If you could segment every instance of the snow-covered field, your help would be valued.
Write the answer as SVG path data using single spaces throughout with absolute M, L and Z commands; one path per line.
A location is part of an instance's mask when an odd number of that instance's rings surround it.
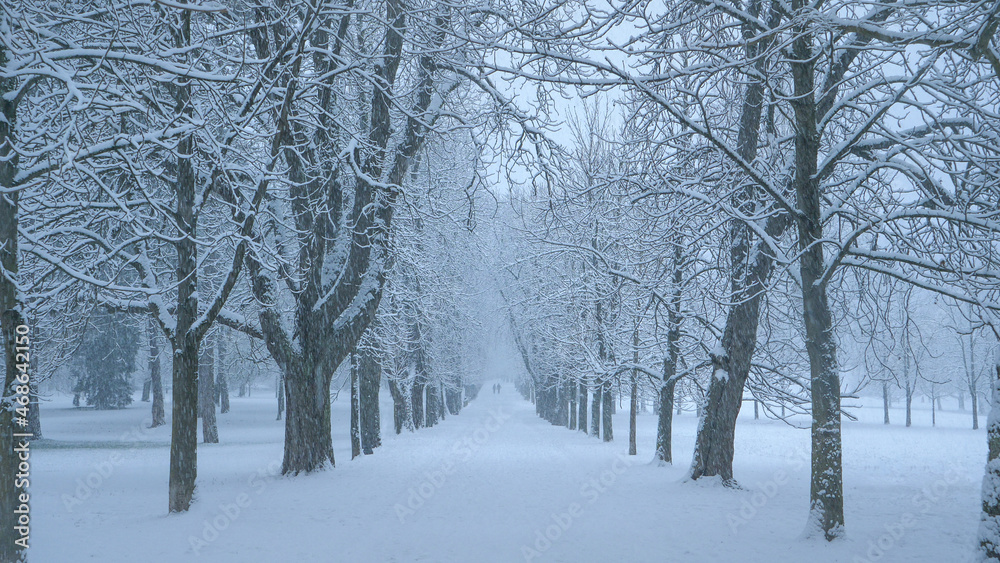
M 752 405 L 745 405 L 737 431 L 735 471 L 745 490 L 731 490 L 714 483 L 683 482 L 691 458 L 697 419 L 689 412 L 675 418 L 674 467 L 658 467 L 651 462 L 656 420 L 652 412 L 639 416 L 639 456 L 627 457 L 628 420 L 625 408 L 615 416 L 615 442 L 607 444 L 544 421 L 506 384 L 501 395 L 491 395 L 489 382 L 466 410 L 435 427 L 395 437 L 391 428 L 391 404 L 383 404 L 383 447 L 373 456 L 350 460 L 346 400 L 333 404 L 337 469 L 306 476 L 280 477 L 283 423 L 275 420 L 274 397 L 232 398 L 232 412 L 219 416 L 220 445 L 199 445 L 198 499 L 189 514 L 167 515 L 168 426 L 147 430 L 148 402 L 124 410 L 99 412 L 73 409 L 70 397 L 55 397 L 42 411 L 45 440 L 32 445 L 32 560 L 36 562 L 98 561 L 323 562 L 738 562 L 958 562 L 970 559 L 978 520 L 978 495 L 985 453 L 984 432 L 970 430 L 970 414 L 952 409 L 938 415 L 938 428 L 930 428 L 930 411 L 916 410 L 913 428 L 902 428 L 903 412 L 893 409 L 893 426 L 882 426 L 880 404 L 853 411 L 861 420 L 843 424 L 847 539 L 833 543 L 801 537 L 807 512 L 809 433 L 778 422 L 752 419 Z

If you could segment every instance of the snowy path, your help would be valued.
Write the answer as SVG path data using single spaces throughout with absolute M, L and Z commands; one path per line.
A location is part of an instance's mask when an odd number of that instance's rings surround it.
M 396 437 L 391 434 L 391 405 L 383 409 L 384 446 L 373 456 L 347 460 L 346 411 L 334 408 L 336 470 L 287 479 L 276 475 L 281 453 L 281 423 L 273 421 L 272 398 L 234 399 L 232 413 L 220 417 L 221 445 L 200 446 L 198 502 L 187 515 L 165 515 L 169 429 L 140 431 L 146 405 L 114 413 L 82 412 L 55 406 L 45 413 L 51 443 L 39 447 L 35 456 L 33 560 L 47 562 L 92 560 L 160 562 L 193 561 L 498 562 L 539 561 L 573 562 L 648 561 L 852 562 L 872 560 L 866 552 L 884 535 L 899 530 L 878 561 L 964 561 L 974 535 L 982 434 L 956 429 L 904 429 L 866 425 L 863 444 L 861 429 L 845 428 L 848 540 L 832 545 L 798 538 L 804 523 L 808 493 L 808 433 L 768 421 L 740 423 L 737 474 L 747 490 L 734 492 L 711 484 L 681 482 L 690 456 L 696 419 L 689 414 L 678 417 L 674 468 L 650 464 L 655 416 L 640 416 L 640 456 L 627 460 L 627 419 L 624 411 L 615 417 L 617 441 L 607 444 L 540 420 L 509 384 L 495 396 L 489 382 L 467 409 L 432 428 Z M 952 448 L 957 470 L 934 466 L 944 453 L 909 449 L 918 444 L 923 449 Z M 81 417 L 105 421 L 104 431 L 81 430 Z M 926 485 L 931 495 L 921 504 L 916 497 Z M 129 429 L 142 435 L 121 439 Z

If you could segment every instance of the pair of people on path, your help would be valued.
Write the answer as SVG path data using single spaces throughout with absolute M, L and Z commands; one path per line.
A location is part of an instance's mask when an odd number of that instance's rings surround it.
M 493 390 L 494 394 L 496 394 L 500 393 L 501 385 L 498 383 L 497 383 L 493 385 Z

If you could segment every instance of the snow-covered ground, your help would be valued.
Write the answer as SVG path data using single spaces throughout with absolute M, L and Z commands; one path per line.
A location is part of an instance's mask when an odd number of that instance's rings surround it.
M 232 412 L 219 416 L 220 445 L 200 445 L 197 502 L 187 514 L 167 515 L 168 426 L 147 430 L 148 402 L 124 410 L 100 412 L 73 409 L 70 397 L 57 397 L 42 409 L 46 440 L 32 444 L 32 560 L 36 562 L 98 561 L 323 562 L 735 562 L 958 562 L 970 559 L 978 520 L 978 495 L 985 453 L 985 435 L 969 429 L 971 415 L 952 409 L 938 415 L 938 428 L 930 428 L 930 411 L 917 409 L 913 428 L 902 428 L 902 412 L 893 409 L 893 426 L 882 426 L 880 407 L 855 410 L 859 422 L 844 421 L 844 448 L 847 539 L 833 543 L 801 537 L 808 507 L 808 432 L 771 420 L 752 420 L 752 404 L 745 405 L 737 432 L 735 472 L 745 490 L 731 490 L 714 483 L 683 482 L 691 457 L 697 420 L 691 412 L 675 418 L 674 467 L 658 467 L 651 462 L 656 420 L 652 412 L 639 416 L 639 456 L 627 457 L 628 420 L 625 408 L 615 417 L 615 441 L 609 444 L 545 422 L 506 383 L 500 395 L 492 395 L 490 382 L 466 410 L 435 427 L 396 437 L 391 430 L 391 405 L 383 404 L 383 446 L 373 456 L 349 460 L 347 401 L 334 403 L 336 470 L 289 478 L 279 476 L 283 423 L 275 420 L 274 397 L 232 398 Z

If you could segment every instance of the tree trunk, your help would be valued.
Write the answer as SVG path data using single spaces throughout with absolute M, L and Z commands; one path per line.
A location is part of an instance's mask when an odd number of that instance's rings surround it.
M 668 310 L 667 356 L 663 359 L 663 380 L 658 396 L 659 408 L 655 458 L 659 464 L 672 464 L 672 421 L 677 379 L 677 364 L 680 353 L 679 343 L 681 334 L 681 306 L 683 279 L 683 271 L 681 267 L 683 256 L 683 238 L 675 241 L 673 284 L 674 288 Z M 678 401 L 676 414 L 680 414 L 680 402 Z
M 17 82 L 15 78 L 0 78 L 0 191 L 0 272 L 0 336 L 3 340 L 4 366 L 4 385 L 0 394 L 5 405 L 14 400 L 14 385 L 19 374 L 17 353 L 18 337 L 17 329 L 24 324 L 22 308 L 16 284 L 19 280 L 18 225 L 19 190 L 15 189 L 14 179 L 18 171 L 18 154 L 14 149 L 15 127 L 17 123 L 17 103 L 7 95 L 15 89 Z M 26 547 L 16 543 L 20 536 L 12 522 L 22 494 L 28 494 L 26 488 L 17 487 L 18 455 L 14 450 L 20 440 L 15 439 L 13 410 L 0 407 L 0 512 L 4 519 L 0 532 L 0 562 L 17 561 L 24 555 Z M 0 46 L 0 65 L 7 62 L 6 51 Z
M 731 306 L 728 312 L 720 346 L 722 353 L 711 355 L 714 367 L 706 399 L 700 406 L 701 411 L 690 478 L 720 476 L 726 484 L 735 485 L 732 468 L 734 453 L 735 424 L 742 405 L 743 392 L 756 345 L 762 295 L 773 268 L 773 262 L 766 244 L 759 242 L 755 245 L 752 231 L 742 221 L 734 221 L 731 228 L 732 245 L 729 254 Z M 757 79 L 747 84 L 740 111 L 740 119 L 737 140 L 737 153 L 746 162 L 753 162 L 757 156 L 765 85 Z M 737 210 L 752 205 L 755 198 L 751 188 L 742 188 L 733 196 L 733 203 Z M 785 230 L 785 220 L 773 216 L 764 228 L 774 237 Z M 753 60 L 761 46 L 747 46 L 747 60 Z M 760 11 L 760 2 L 749 2 L 749 11 L 756 17 Z M 756 69 L 762 73 L 766 70 L 759 62 Z
M 374 449 L 381 446 L 380 425 L 379 395 L 381 378 L 381 365 L 372 350 L 365 348 L 358 352 L 359 360 L 359 387 L 360 395 L 359 412 L 362 449 L 364 454 L 371 455 Z
M 569 399 L 569 417 L 568 428 L 571 430 L 575 430 L 578 424 L 577 419 L 578 411 L 577 407 L 578 395 L 578 389 L 576 384 L 568 380 L 565 385 Z
M 458 415 L 463 407 L 462 390 L 463 387 L 460 381 L 453 382 L 454 387 L 446 389 L 446 404 L 449 414 L 454 415 Z
M 755 399 L 753 400 L 754 408 L 754 418 L 755 420 L 759 420 L 759 403 L 760 402 Z
M 609 379 L 604 384 L 602 403 L 603 408 L 602 417 L 603 434 L 602 438 L 604 442 L 608 442 L 613 441 L 612 417 L 613 413 L 612 409 L 607 408 L 609 405 L 613 405 L 612 384 Z
M 361 455 L 361 441 L 359 409 L 360 411 L 358 363 L 358 355 L 356 351 L 350 355 L 351 366 L 350 373 L 350 424 L 351 460 Z
M 882 390 L 883 402 L 884 422 L 885 426 L 890 424 L 889 409 L 889 399 L 888 382 L 883 380 Z
M 600 436 L 601 414 L 601 403 L 603 395 L 600 381 L 597 381 L 597 385 L 592 393 L 591 412 L 591 436 L 596 438 Z
M 736 486 L 732 470 L 734 451 L 735 423 L 742 403 L 742 395 L 756 339 L 756 328 L 759 310 L 746 310 L 747 302 L 736 304 L 728 317 L 748 318 L 742 322 L 727 321 L 726 332 L 723 338 L 723 348 L 727 356 L 713 356 L 713 369 L 706 402 L 703 406 L 697 434 L 691 478 L 719 476 L 726 485 Z M 731 343 L 726 346 L 727 334 Z M 755 305 L 759 306 L 759 301 L 755 301 Z
M 223 414 L 230 412 L 230 402 L 227 373 L 229 364 L 227 341 L 226 337 L 228 334 L 225 330 L 220 328 L 220 334 L 217 343 L 218 355 L 217 366 L 217 396 L 219 397 L 220 413 Z
M 219 443 L 214 396 L 215 397 L 214 373 L 215 369 L 215 342 L 216 336 L 212 335 L 201 349 L 199 368 L 199 395 L 198 399 L 199 415 L 202 419 L 203 427 L 203 443 Z
M 637 375 L 633 369 L 633 376 L 631 384 L 630 401 L 630 411 L 629 415 L 630 419 L 629 446 L 629 455 L 637 455 L 636 439 L 637 429 L 638 395 Z
M 843 535 L 844 522 L 840 398 L 840 384 L 832 323 L 824 285 L 816 288 L 813 284 L 823 270 L 822 252 L 820 244 L 811 244 L 812 251 L 805 251 L 804 264 L 802 268 L 804 316 L 806 325 L 807 341 L 806 345 L 811 367 L 812 433 L 811 517 L 828 541 Z M 812 260 L 806 260 L 811 255 L 820 254 Z
M 287 408 L 285 419 L 285 438 L 282 474 L 306 472 L 311 472 L 335 465 L 330 418 L 330 385 L 333 369 L 324 369 L 323 365 L 304 359 L 289 365 L 284 378 L 284 392 Z M 317 357 L 305 349 L 302 358 Z
M 218 386 L 220 398 L 220 413 L 223 414 L 230 412 L 230 401 L 227 377 L 224 370 L 220 369 L 218 375 L 219 379 Z
M 970 397 L 972 413 L 973 423 L 973 429 L 976 430 L 979 428 L 978 417 L 978 394 L 976 389 L 970 387 Z
M 159 357 L 160 350 L 158 342 L 157 329 L 152 319 L 150 319 L 148 324 L 149 328 L 149 357 L 148 362 L 152 392 L 151 417 L 151 421 L 150 428 L 154 428 L 165 424 L 165 417 L 164 396 L 160 366 Z
M 21 482 L 17 476 L 19 472 L 19 457 L 15 449 L 30 442 L 30 436 L 16 436 L 27 432 L 16 429 L 14 408 L 1 408 L 0 413 L 0 477 L 4 478 L 0 490 L 0 507 L 4 512 L 4 521 L 0 535 L 0 561 L 7 562 L 22 561 L 27 547 L 27 539 L 21 540 L 25 544 L 17 543 L 22 536 L 16 528 L 16 512 L 22 504 L 20 500 L 22 494 L 29 494 L 26 487 L 18 486 Z M 3 340 L 5 371 L 3 394 L 4 401 L 19 409 L 24 407 L 17 399 L 16 385 L 24 383 L 17 380 L 21 370 L 16 366 L 24 363 L 24 357 L 18 357 L 18 345 L 31 347 L 31 336 L 17 329 L 24 324 L 16 292 L 5 276 L 0 276 L 0 336 Z M 16 254 L 4 253 L 4 249 L 12 249 L 16 253 L 16 246 L 8 239 L 3 242 L 12 246 L 0 246 L 0 264 L 15 280 L 17 271 Z M 0 197 L 0 219 L 10 219 L 10 223 L 0 226 L 0 237 L 8 227 L 12 230 L 16 229 L 15 219 L 6 216 L 4 198 Z M 28 385 L 35 383 L 29 379 Z
M 439 420 L 440 403 L 439 386 L 435 384 L 430 383 L 425 386 L 426 394 L 426 427 L 431 427 L 437 424 Z
M 905 385 L 905 427 L 911 427 L 912 420 L 911 419 L 912 405 L 913 389 L 912 391 L 909 381 Z
M 410 397 L 399 385 L 395 379 L 389 379 L 389 387 L 393 402 L 393 409 L 394 429 L 396 434 L 400 434 L 403 428 L 405 427 L 412 431 L 414 430 L 413 423 L 413 418 L 410 412 Z
M 176 196 L 175 220 L 182 234 L 174 244 L 177 254 L 175 277 L 177 288 L 176 313 L 172 339 L 172 407 L 169 494 L 169 512 L 188 511 L 194 492 L 197 473 L 197 431 L 200 342 L 204 335 L 203 328 L 194 326 L 200 315 L 198 289 L 199 270 L 198 265 L 197 226 L 199 209 L 197 175 L 194 169 L 194 140 L 190 135 L 178 140 L 176 152 L 176 179 L 173 186 Z M 191 13 L 182 11 L 177 46 L 182 47 L 190 44 L 191 32 Z M 178 105 L 189 119 L 193 117 L 190 90 L 187 86 L 176 88 L 175 98 Z
M 981 491 L 982 499 L 980 523 L 978 532 L 979 546 L 979 561 L 992 562 L 1000 561 L 1000 364 L 996 364 L 994 371 L 994 378 L 992 384 L 993 400 L 987 423 L 988 457 Z
M 151 385 L 151 381 L 149 378 L 145 378 L 143 381 L 141 400 L 143 402 L 150 402 Z
M 664 358 L 664 380 L 660 390 L 660 405 L 658 423 L 656 449 L 656 460 L 661 463 L 672 463 L 672 426 L 673 408 L 676 380 L 672 375 L 676 368 L 676 364 L 671 368 L 667 365 L 673 363 L 670 359 Z
M 586 434 L 587 430 L 587 402 L 588 392 L 585 384 L 581 381 L 578 385 L 578 412 L 577 416 L 578 422 L 578 429 Z
M 285 409 L 285 377 L 280 373 L 276 378 L 277 413 L 276 420 L 281 420 Z
M 421 382 L 415 382 L 411 389 L 411 410 L 413 429 L 420 429 L 424 423 L 424 391 L 425 385 Z
M 798 213 L 798 237 L 803 316 L 806 332 L 806 347 L 810 363 L 812 416 L 811 502 L 810 523 L 829 540 L 841 537 L 844 531 L 841 427 L 840 382 L 833 325 L 827 297 L 826 282 L 822 280 L 825 269 L 822 223 L 822 193 L 817 173 L 819 146 L 817 107 L 815 97 L 815 63 L 812 34 L 805 30 L 805 24 L 799 24 L 792 30 L 797 33 L 792 43 L 793 58 L 791 64 L 794 94 L 792 101 L 795 125 L 795 168 L 794 183 Z M 795 0 L 793 7 L 800 10 L 804 5 L 804 0 Z
M 552 393 L 555 403 L 552 410 L 553 414 L 552 423 L 564 427 L 568 426 L 569 418 L 569 398 L 566 392 L 566 386 L 564 383 L 556 382 Z
M 447 417 L 446 398 L 444 383 L 443 381 L 438 383 L 438 408 L 439 420 L 443 421 Z
M 636 421 L 639 400 L 638 395 L 638 371 L 633 369 L 631 375 L 629 426 L 629 455 L 637 455 L 636 439 L 637 429 L 637 419 Z M 639 352 L 638 348 L 639 344 L 639 322 L 636 320 L 632 341 L 633 349 L 633 364 L 638 365 L 639 359 Z
M 173 377 L 170 463 L 169 508 L 170 512 L 183 512 L 189 509 L 195 487 L 197 471 L 198 362 L 199 354 L 199 344 L 194 338 L 181 338 L 180 347 L 173 355 L 172 369 Z
M 931 398 L 932 414 L 932 427 L 936 427 L 936 397 L 932 396 Z
M 200 341 L 190 330 L 198 314 L 198 278 L 196 232 L 197 213 L 195 208 L 196 190 L 193 166 L 193 139 L 186 137 L 178 143 L 177 178 L 175 185 L 177 196 L 177 220 L 187 232 L 175 243 L 178 259 L 176 278 L 178 285 L 176 328 L 173 345 L 172 421 L 169 493 L 169 512 L 188 511 L 194 493 L 197 471 L 197 435 L 199 363 Z M 177 95 L 179 102 L 189 103 L 188 88 L 180 88 Z M 185 14 L 185 31 L 189 34 L 190 16 Z

